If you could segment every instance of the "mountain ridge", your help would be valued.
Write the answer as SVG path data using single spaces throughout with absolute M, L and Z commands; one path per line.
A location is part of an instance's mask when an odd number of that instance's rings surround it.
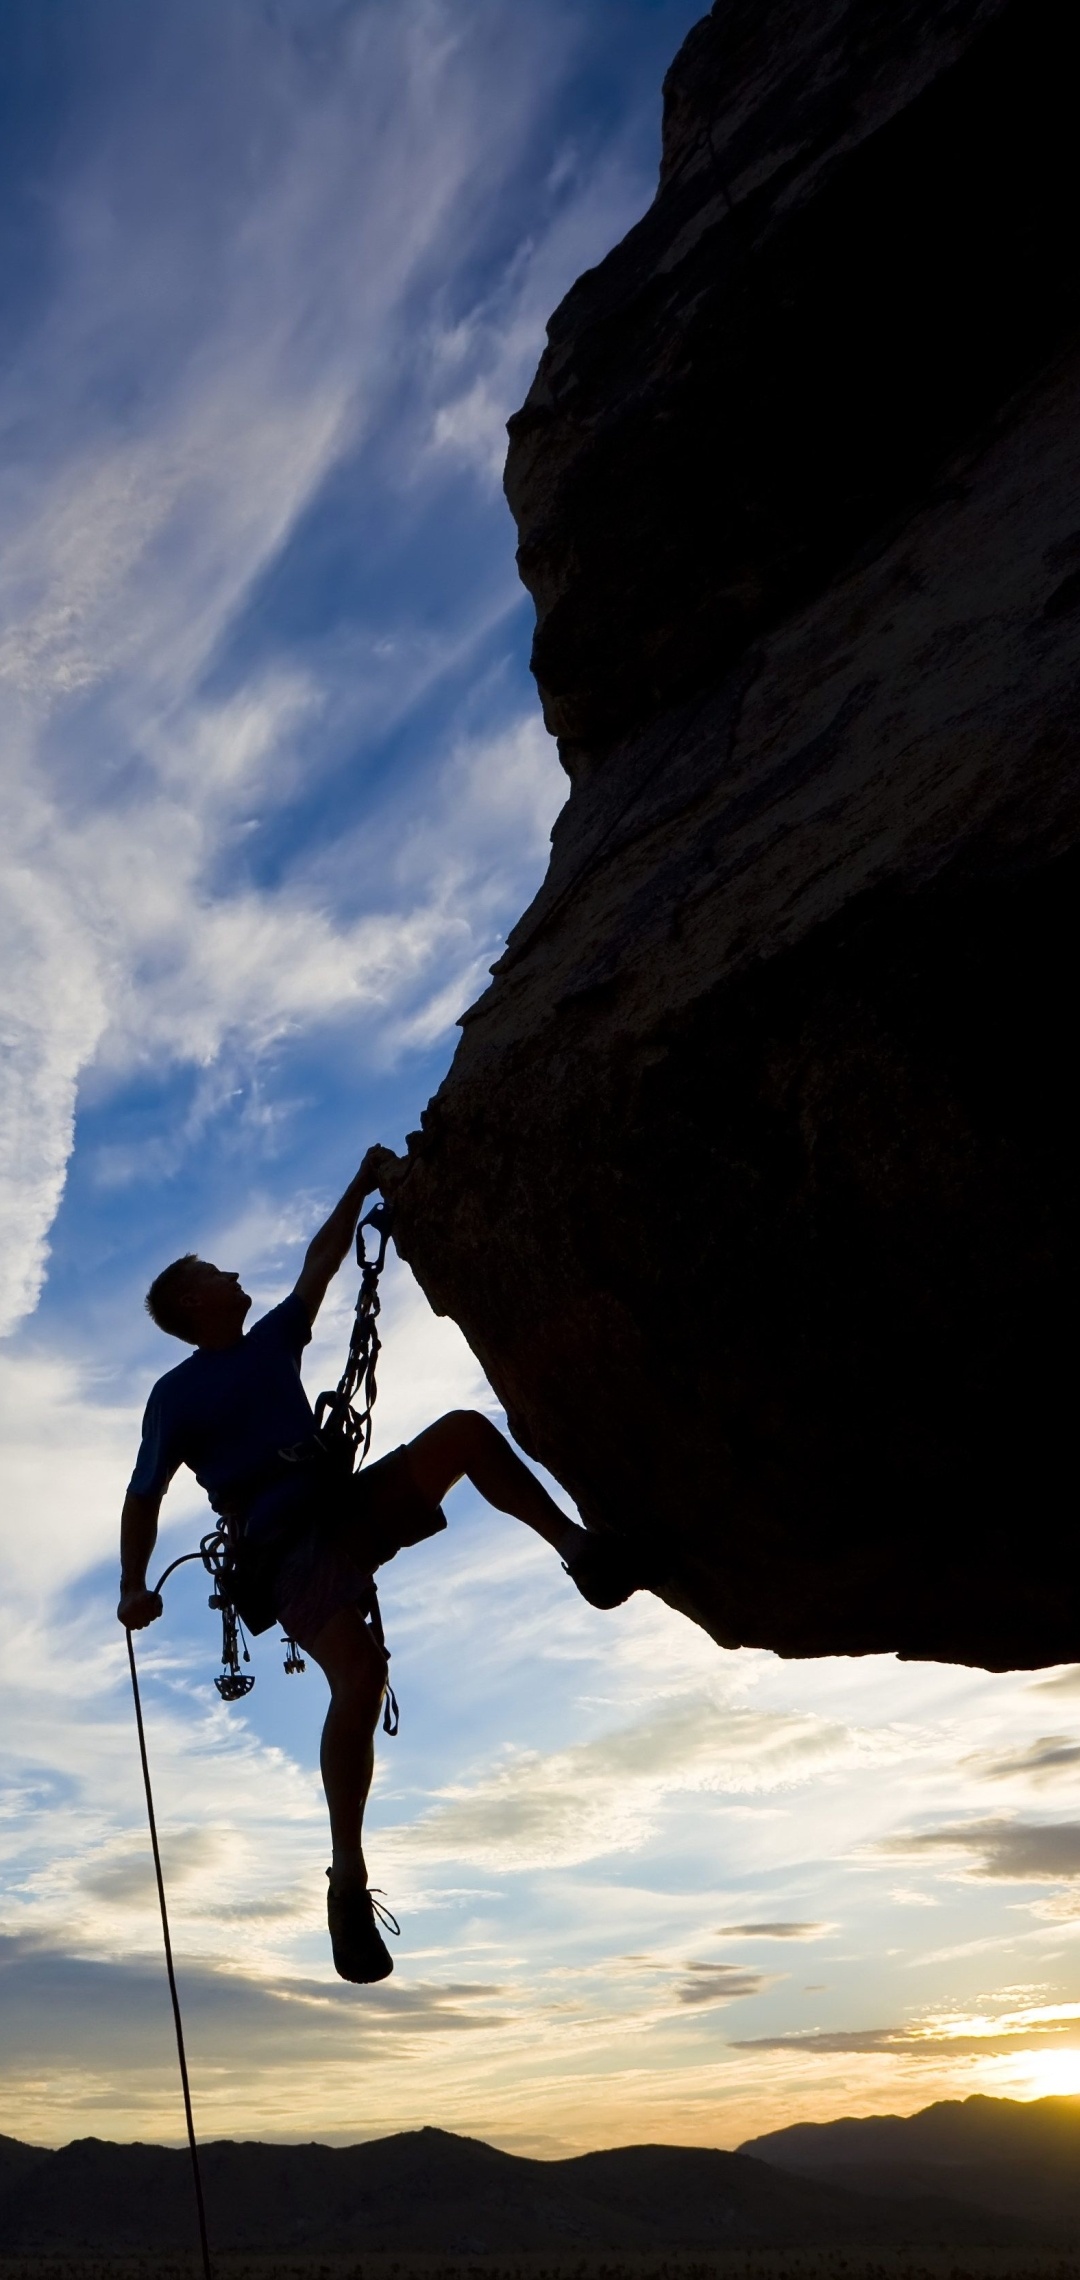
M 976 2094 L 964 2100 L 939 2101 L 909 2116 L 840 2117 L 827 2123 L 797 2123 L 743 2142 L 738 2151 L 791 2174 L 894 2199 L 940 2193 L 966 2201 L 973 2199 L 989 2211 L 1021 2218 L 1034 2216 L 1080 2236 L 1080 2096 L 1058 2095 L 1026 2103 Z
M 890 2193 L 799 2172 L 798 2161 L 829 2164 L 835 2153 L 808 2154 L 797 2132 L 843 2130 L 844 2124 L 796 2125 L 735 2150 L 633 2145 L 539 2161 L 431 2127 L 342 2147 L 216 2140 L 203 2145 L 201 2156 L 211 2236 L 220 2250 L 321 2252 L 355 2248 L 478 2254 L 537 2249 L 577 2250 L 845 2246 L 1058 2247 L 1077 2230 L 1060 2195 L 1048 2211 L 1032 2192 L 1024 2208 L 1006 2209 L 960 2195 L 944 2152 L 919 2153 L 932 2177 L 927 2190 L 902 2169 L 900 2190 Z M 86 2138 L 54 2150 L 0 2138 L 0 2254 L 124 2253 L 186 2249 L 195 2242 L 187 2150 Z M 945 2106 L 911 2118 L 935 2144 L 955 2123 L 926 2121 Z M 1013 2129 L 1014 2145 L 1026 2135 L 1046 2169 L 1038 2118 Z M 1039 2102 L 1075 2107 L 1076 2142 L 1080 2146 L 1080 2100 Z M 1007 2101 L 981 2101 L 1023 2116 L 1032 2111 Z M 904 2129 L 902 2117 L 875 2119 Z M 998 2135 L 1010 2125 L 997 2114 Z

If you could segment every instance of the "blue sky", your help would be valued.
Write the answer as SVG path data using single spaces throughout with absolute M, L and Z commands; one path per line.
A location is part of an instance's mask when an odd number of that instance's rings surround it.
M 0 2130 L 53 2143 L 83 2133 L 175 2138 L 178 2113 L 115 1590 L 116 1521 L 148 1382 L 175 1359 L 140 1308 L 151 1273 L 189 1245 L 242 1269 L 264 1305 L 291 1287 L 307 1237 L 374 1137 L 398 1146 L 449 1062 L 459 1015 L 541 877 L 564 782 L 526 671 L 531 622 L 499 482 L 506 418 L 525 394 L 551 308 L 652 197 L 662 72 L 698 9 L 665 0 L 94 0 L 10 0 L 3 17 L 0 718 L 2 725 L 0 1406 L 5 1634 L 0 1731 Z M 363 1994 L 332 1979 L 322 1922 L 325 1828 L 315 1769 L 322 1681 L 284 1678 L 272 1637 L 257 1645 L 255 1694 L 228 1711 L 213 1694 L 214 1629 L 187 1569 L 142 1659 L 203 2130 L 338 2139 L 431 2121 L 543 2153 L 640 2138 L 724 2144 L 793 2117 L 914 2106 L 952 2090 L 1080 2088 L 1078 1673 L 1007 1679 L 875 1660 L 807 1666 L 726 1654 L 647 1597 L 604 1617 L 580 1603 L 546 1550 L 457 1492 L 450 1535 L 397 1562 L 384 1584 L 404 1726 L 381 1750 L 370 1857 L 406 1927 L 394 1980 Z M 389 1279 L 378 1445 L 389 1447 L 455 1401 L 495 1406 L 467 1347 L 396 1268 Z M 341 1277 L 307 1368 L 312 1391 L 337 1377 L 353 1292 Z M 166 1507 L 168 1553 L 200 1532 L 199 1496 L 178 1482 Z

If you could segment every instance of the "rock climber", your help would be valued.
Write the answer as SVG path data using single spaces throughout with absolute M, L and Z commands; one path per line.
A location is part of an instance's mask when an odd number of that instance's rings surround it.
M 486 1415 L 456 1410 L 328 1494 L 319 1465 L 296 1460 L 315 1444 L 315 1419 L 300 1376 L 300 1360 L 329 1284 L 349 1251 L 364 1203 L 394 1156 L 376 1145 L 309 1246 L 294 1291 L 244 1332 L 251 1301 L 238 1276 L 189 1253 L 166 1267 L 152 1282 L 145 1305 L 158 1328 L 196 1349 L 153 1385 L 144 1415 L 141 1446 L 122 1510 L 120 1623 L 140 1630 L 162 1615 L 162 1600 L 146 1583 L 163 1495 L 180 1465 L 188 1464 L 217 1512 L 240 1526 L 244 1543 L 257 1548 L 283 1630 L 323 1669 L 331 1691 L 319 1755 L 333 1841 L 326 1911 L 338 1975 L 361 1984 L 383 1979 L 393 1969 L 369 1891 L 361 1823 L 374 1769 L 374 1735 L 387 1684 L 387 1656 L 368 1615 L 373 1570 L 404 1548 L 444 1529 L 443 1496 L 464 1477 L 495 1507 L 529 1526 L 558 1552 L 579 1592 L 596 1607 L 614 1608 L 646 1580 L 628 1546 L 570 1521 Z

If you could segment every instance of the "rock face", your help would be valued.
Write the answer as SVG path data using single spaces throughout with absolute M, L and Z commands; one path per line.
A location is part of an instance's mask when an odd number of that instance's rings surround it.
M 537 616 L 534 671 L 572 783 L 543 889 L 514 932 L 398 1178 L 398 1242 L 435 1306 L 458 1320 L 500 1394 L 520 1443 L 560 1477 L 591 1526 L 663 1537 L 674 1563 L 664 1594 L 721 1640 L 797 1655 L 888 1650 L 1003 1669 L 1080 1657 L 1074 1432 L 1078 1290 L 1076 1089 L 1080 656 L 1080 200 L 1065 11 L 1034 0 L 723 0 L 692 32 L 666 81 L 662 182 L 651 212 L 557 310 L 533 390 L 512 423 L 507 485 Z

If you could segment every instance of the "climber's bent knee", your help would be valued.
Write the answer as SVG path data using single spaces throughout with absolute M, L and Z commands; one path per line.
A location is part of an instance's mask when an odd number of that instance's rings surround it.
M 466 1473 L 479 1447 L 493 1435 L 499 1440 L 497 1428 L 478 1410 L 458 1409 L 444 1414 L 406 1446 L 406 1452 L 410 1473 L 421 1495 L 437 1506 L 448 1492 Z
M 402 1445 L 357 1477 L 361 1532 L 366 1520 L 376 1547 L 375 1564 L 393 1556 L 400 1548 L 414 1545 L 445 1529 L 446 1519 L 440 1508 L 441 1497 L 414 1464 L 415 1443 Z

